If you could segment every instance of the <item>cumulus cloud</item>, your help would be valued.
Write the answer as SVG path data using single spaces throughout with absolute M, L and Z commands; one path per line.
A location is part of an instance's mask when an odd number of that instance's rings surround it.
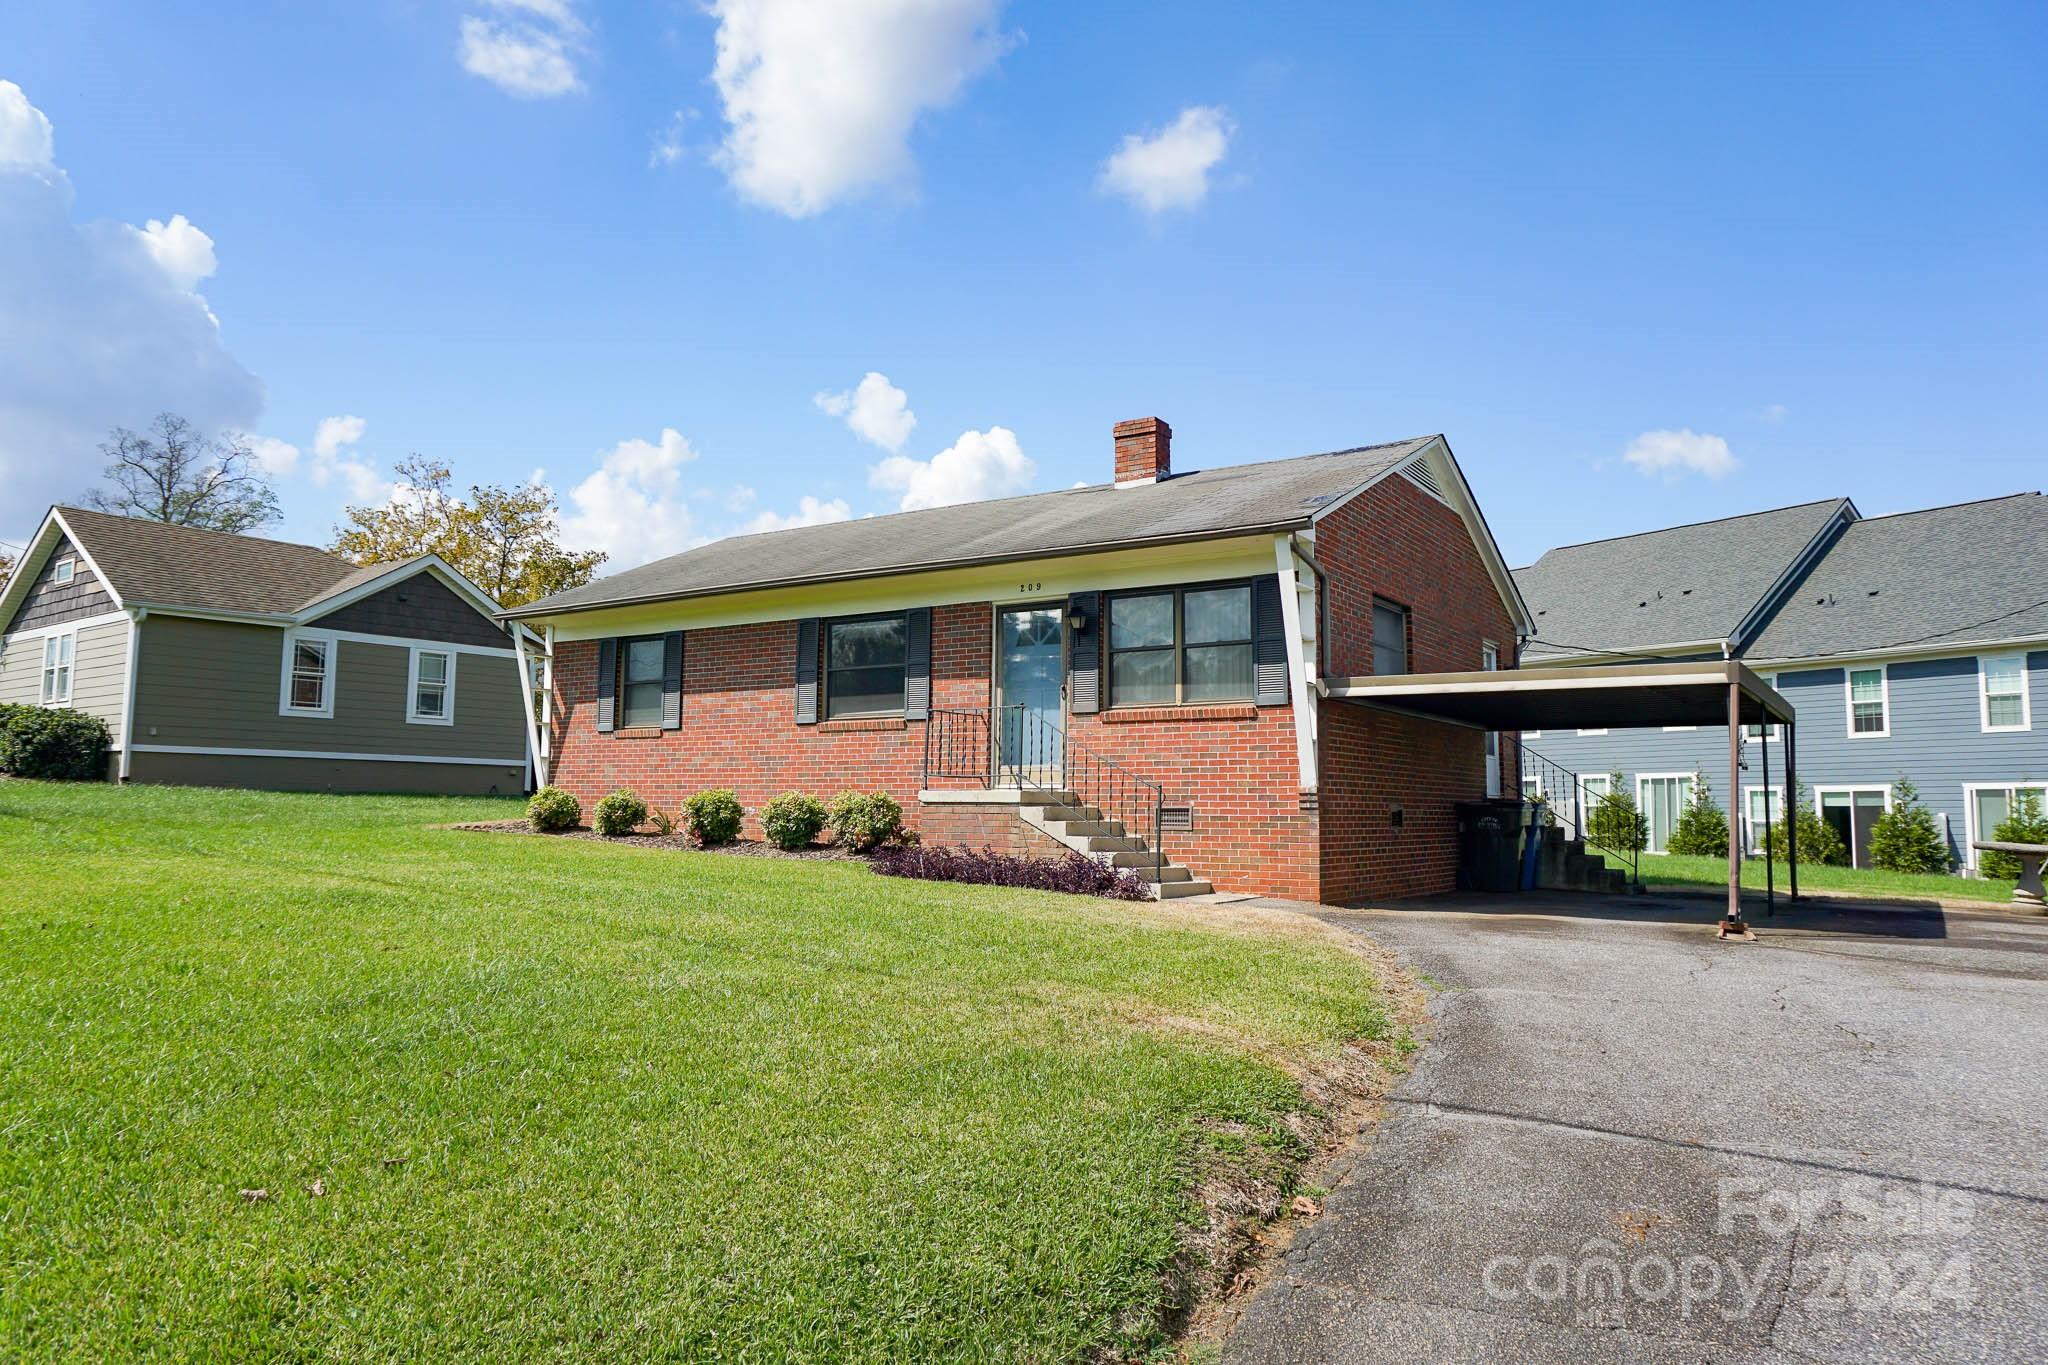
M 967 430 L 953 445 L 926 462 L 895 454 L 869 468 L 869 479 L 873 487 L 900 494 L 900 510 L 913 510 L 1005 496 L 1026 491 L 1035 475 L 1035 463 L 1024 453 L 1013 431 L 997 425 L 986 432 Z
M 1739 465 L 1725 439 L 1717 435 L 1697 433 L 1688 428 L 1680 430 L 1655 430 L 1642 433 L 1631 442 L 1623 454 L 1623 459 L 1645 476 L 1679 477 L 1695 473 L 1714 479 L 1722 478 Z
M 715 158 L 741 197 L 794 218 L 810 217 L 847 198 L 882 185 L 907 182 L 915 172 L 907 141 L 920 114 L 952 103 L 966 83 L 994 63 L 1007 45 L 996 26 L 1001 0 L 778 0 L 714 0 L 710 7 L 718 22 L 713 80 L 721 96 L 728 131 Z
M 216 273 L 217 265 L 213 239 L 195 226 L 182 214 L 174 214 L 168 223 L 154 219 L 148 220 L 144 228 L 136 230 L 144 246 L 175 287 L 190 292 L 196 290 L 198 283 Z
M 313 483 L 324 488 L 338 480 L 345 488 L 348 502 L 353 505 L 381 504 L 391 498 L 396 485 L 382 474 L 379 469 L 357 453 L 355 448 L 366 432 L 368 422 L 360 416 L 342 415 L 325 418 L 317 425 L 312 447 L 314 459 L 310 472 Z
M 1174 124 L 1151 134 L 1127 134 L 1116 151 L 1101 166 L 1097 181 L 1100 191 L 1120 195 L 1152 214 L 1193 207 L 1206 198 L 1212 169 L 1224 159 L 1236 127 L 1223 107 L 1191 106 L 1182 110 Z
M 576 65 L 586 28 L 567 0 L 485 0 L 495 16 L 468 15 L 461 20 L 458 53 L 463 68 L 519 98 L 544 99 L 572 93 L 584 88 Z
M 330 461 L 337 457 L 344 447 L 352 446 L 361 440 L 367 426 L 365 418 L 353 415 L 325 417 L 317 426 L 314 441 L 314 453 L 321 461 Z
M 72 183 L 55 161 L 52 124 L 15 82 L 0 80 L 0 326 L 0 535 L 28 530 L 47 503 L 77 498 L 103 463 L 96 448 L 116 425 L 142 429 L 157 412 L 173 410 L 206 432 L 254 428 L 264 406 L 263 386 L 230 353 L 206 304 L 186 286 L 199 266 L 211 264 L 211 241 L 200 256 L 196 242 L 205 237 L 176 214 L 154 234 L 121 222 L 74 222 Z M 157 247 L 167 248 L 180 274 L 168 268 Z
M 916 415 L 907 407 L 907 392 L 892 385 L 885 375 L 870 371 L 854 389 L 837 393 L 820 393 L 814 396 L 814 405 L 829 415 L 841 418 L 860 439 L 893 453 L 900 450 L 917 424 Z
M 742 533 L 754 533 L 817 525 L 848 520 L 852 515 L 850 505 L 842 499 L 822 500 L 810 495 L 803 495 L 800 500 L 798 509 L 793 513 L 781 514 L 765 510 L 759 513 L 742 527 Z
M 296 471 L 301 453 L 298 446 L 277 438 L 247 432 L 233 431 L 225 434 L 231 439 L 246 446 L 263 472 L 273 477 L 289 476 Z
M 674 428 L 664 428 L 656 442 L 626 438 L 600 457 L 599 467 L 568 494 L 572 510 L 564 519 L 565 537 L 569 544 L 606 551 L 613 569 L 629 568 L 682 550 L 697 542 L 682 476 L 684 467 L 698 457 L 686 438 Z

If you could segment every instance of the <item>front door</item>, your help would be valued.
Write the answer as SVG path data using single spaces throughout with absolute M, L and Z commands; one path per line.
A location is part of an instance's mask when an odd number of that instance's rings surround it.
M 1501 794 L 1500 737 L 1498 732 L 1488 731 L 1485 736 L 1485 772 L 1486 794 L 1489 798 L 1498 798 Z M 1485 642 L 1482 647 L 1482 667 L 1484 671 L 1496 671 L 1499 665 L 1498 649 L 1492 642 Z
M 996 736 L 998 781 L 1007 785 L 1023 781 L 1047 786 L 1060 778 L 1063 753 L 1063 609 L 1059 604 L 1003 609 L 998 616 L 997 702 L 999 719 Z

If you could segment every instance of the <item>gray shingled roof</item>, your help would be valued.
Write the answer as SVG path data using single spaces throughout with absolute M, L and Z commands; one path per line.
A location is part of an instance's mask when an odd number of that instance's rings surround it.
M 1181 474 L 1154 484 L 1125 488 L 1100 485 L 729 538 L 608 577 L 520 608 L 512 615 L 535 616 L 620 604 L 1039 557 L 1048 554 L 1200 539 L 1303 526 L 1317 507 L 1352 490 L 1426 448 L 1437 437 L 1427 436 L 1389 444 Z
M 310 546 L 173 525 L 62 506 L 57 511 L 123 601 L 132 605 L 259 614 L 289 614 L 363 571 L 348 560 Z
M 1514 571 L 1515 580 L 1535 617 L 1537 636 L 1524 649 L 1525 662 L 1583 657 L 1586 650 L 1625 651 L 1727 638 L 1846 501 L 1833 499 L 1549 550 L 1531 567 Z
M 2048 595 L 2048 576 L 2042 572 L 2043 552 L 2048 549 L 2048 502 L 2038 493 L 2022 493 L 2001 498 L 1860 520 L 1850 527 L 1763 630 L 1747 652 L 1751 660 L 1784 659 L 1912 646 L 2048 637 Z

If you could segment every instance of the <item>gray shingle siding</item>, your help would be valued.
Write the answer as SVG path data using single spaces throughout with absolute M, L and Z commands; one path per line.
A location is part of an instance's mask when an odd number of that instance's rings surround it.
M 430 572 L 422 572 L 329 614 L 312 619 L 308 626 L 378 635 L 448 641 L 490 648 L 510 648 L 509 636 L 499 625 L 481 615 L 470 603 Z
M 36 580 L 30 588 L 13 620 L 6 625 L 9 632 L 67 623 L 107 614 L 117 610 L 106 588 L 68 539 L 60 536 Z M 68 559 L 74 562 L 74 578 L 69 584 L 54 583 L 55 566 Z

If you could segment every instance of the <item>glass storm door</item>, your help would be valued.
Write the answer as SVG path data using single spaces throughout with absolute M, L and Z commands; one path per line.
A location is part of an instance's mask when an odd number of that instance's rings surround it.
M 1501 794 L 1500 736 L 1498 732 L 1488 731 L 1485 736 L 1485 791 L 1488 798 L 1498 798 Z M 1482 667 L 1484 671 L 1495 671 L 1499 668 L 1498 648 L 1490 642 L 1482 644 Z
M 1866 868 L 1871 865 L 1870 842 L 1876 819 L 1886 811 L 1886 796 L 1883 789 L 1856 789 L 1852 790 L 1823 790 L 1820 795 L 1822 817 L 1836 832 L 1850 852 L 1853 867 Z
M 1691 795 L 1692 779 L 1688 777 L 1646 777 L 1640 779 L 1641 797 L 1639 804 L 1646 822 L 1648 835 L 1647 852 L 1666 853 L 1669 839 Z
M 1057 605 L 1003 610 L 998 623 L 998 766 L 1001 773 L 1042 783 L 1059 778 L 1063 754 L 1063 609 Z

